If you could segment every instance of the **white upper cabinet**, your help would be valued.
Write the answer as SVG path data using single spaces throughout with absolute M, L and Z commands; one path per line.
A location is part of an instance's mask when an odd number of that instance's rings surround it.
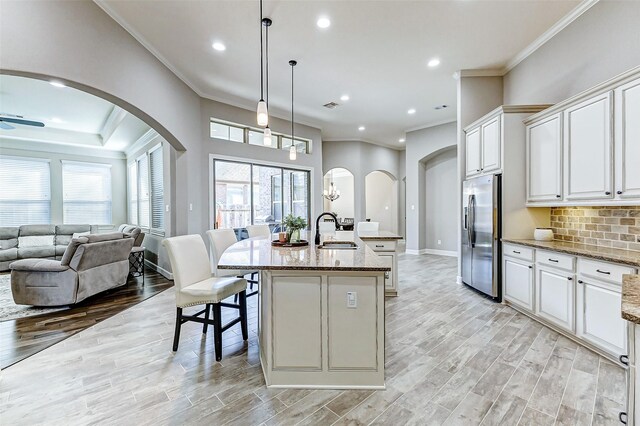
M 640 78 L 620 87 L 615 90 L 615 142 L 616 148 L 615 159 L 616 181 L 616 196 L 621 199 L 632 198 L 640 198 Z
M 561 123 L 562 115 L 559 113 L 526 127 L 527 179 L 527 201 L 557 201 L 562 199 L 562 142 Z
M 564 110 L 565 168 L 567 172 L 567 178 L 565 182 L 566 196 L 568 200 L 612 198 L 612 149 L 611 102 L 612 92 L 607 92 Z
M 466 175 L 470 176 L 478 174 L 481 172 L 481 152 L 480 131 L 480 127 L 467 133 L 466 138 Z
M 501 137 L 500 116 L 497 116 L 481 125 L 481 142 L 482 150 L 481 154 L 482 158 L 481 171 L 486 172 L 498 170 L 501 168 Z

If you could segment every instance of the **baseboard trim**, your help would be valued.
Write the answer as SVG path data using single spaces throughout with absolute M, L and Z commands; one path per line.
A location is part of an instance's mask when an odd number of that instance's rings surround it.
M 427 254 L 445 256 L 453 257 L 457 257 L 458 255 L 456 251 L 439 250 L 433 249 L 418 249 L 420 250 L 412 249 L 407 249 L 405 250 L 406 254 L 415 255 L 422 255 Z
M 147 267 L 159 273 L 169 280 L 173 280 L 173 276 L 172 273 L 150 261 L 146 259 L 145 260 L 145 267 Z
M 461 276 L 457 276 L 456 283 L 460 285 L 464 284 L 463 283 L 462 277 Z

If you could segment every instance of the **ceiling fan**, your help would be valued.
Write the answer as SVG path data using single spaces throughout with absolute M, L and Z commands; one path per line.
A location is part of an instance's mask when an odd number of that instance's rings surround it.
M 22 125 L 40 127 L 45 127 L 44 123 L 36 121 L 29 120 L 25 120 L 23 116 L 11 114 L 4 113 L 0 113 L 0 129 L 8 130 L 15 129 L 15 127 L 7 123 L 12 123 Z

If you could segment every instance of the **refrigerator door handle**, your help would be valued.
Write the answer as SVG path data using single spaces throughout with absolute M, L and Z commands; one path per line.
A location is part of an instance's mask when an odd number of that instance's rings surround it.
M 469 224 L 468 228 L 469 228 L 468 232 L 469 238 L 469 246 L 473 249 L 475 242 L 475 195 L 471 194 L 473 195 L 469 195 Z

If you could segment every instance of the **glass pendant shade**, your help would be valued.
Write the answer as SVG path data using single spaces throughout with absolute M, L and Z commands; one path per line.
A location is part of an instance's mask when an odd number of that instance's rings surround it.
M 289 153 L 289 159 L 292 160 L 296 160 L 297 158 L 297 153 L 296 148 L 293 144 L 290 148 Z
M 267 126 L 264 131 L 263 142 L 264 145 L 270 147 L 272 146 L 272 133 L 269 127 Z
M 264 127 L 268 125 L 268 114 L 267 105 L 265 101 L 261 99 L 258 103 L 257 110 L 257 124 L 260 126 Z

